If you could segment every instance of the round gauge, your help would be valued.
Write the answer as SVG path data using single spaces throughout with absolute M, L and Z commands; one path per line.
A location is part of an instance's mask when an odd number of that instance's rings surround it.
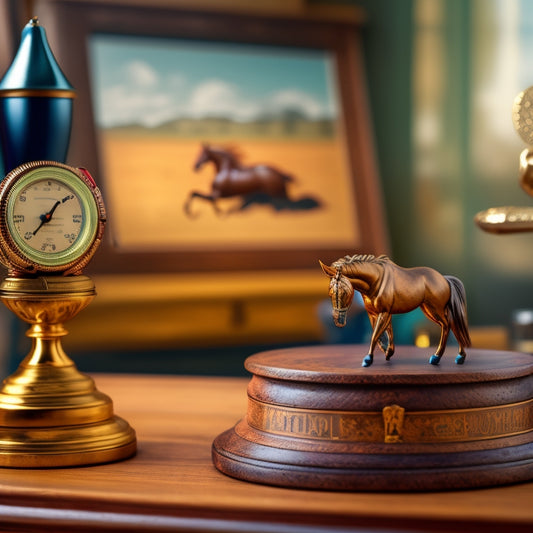
M 94 181 L 86 170 L 78 169 L 56 162 L 40 161 L 22 165 L 9 173 L 0 184 L 0 260 L 13 273 L 31 274 L 53 272 L 68 274 L 79 273 L 93 255 L 101 240 L 105 222 L 105 209 L 101 195 Z

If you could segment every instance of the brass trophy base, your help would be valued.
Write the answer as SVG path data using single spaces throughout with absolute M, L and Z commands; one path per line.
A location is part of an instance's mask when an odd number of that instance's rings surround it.
M 114 415 L 112 400 L 97 390 L 93 380 L 80 372 L 62 349 L 61 338 L 67 333 L 62 324 L 73 317 L 90 303 L 96 294 L 93 282 L 86 276 L 50 276 L 35 278 L 6 278 L 0 286 L 0 297 L 7 307 L 31 326 L 26 334 L 32 339 L 32 349 L 14 373 L 3 381 L 0 391 L 0 467 L 30 468 L 78 466 L 122 460 L 136 454 L 136 438 L 134 430 L 122 419 Z
M 533 479 L 533 355 L 523 353 L 470 349 L 464 365 L 455 365 L 451 347 L 438 366 L 428 364 L 429 350 L 412 347 L 398 347 L 393 358 L 388 362 L 377 354 L 371 368 L 361 368 L 361 361 L 366 353 L 366 346 L 338 345 L 294 348 L 259 353 L 248 358 L 244 365 L 253 375 L 248 388 L 248 408 L 245 418 L 213 440 L 213 464 L 223 473 L 245 481 L 295 488 L 347 491 L 414 491 L 466 489 L 514 483 Z

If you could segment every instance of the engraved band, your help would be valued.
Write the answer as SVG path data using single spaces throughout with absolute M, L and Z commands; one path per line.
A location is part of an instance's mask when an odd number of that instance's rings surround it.
M 409 412 L 398 406 L 385 406 L 382 412 L 348 411 L 301 409 L 268 404 L 249 398 L 247 417 L 248 424 L 254 428 L 265 432 L 294 438 L 356 442 L 408 442 L 415 443 L 464 442 L 513 436 L 533 431 L 533 399 L 517 403 L 479 408 L 432 411 L 415 411 Z M 398 423 L 391 420 L 391 408 L 393 418 L 395 412 L 401 415 L 397 417 Z
M 68 98 L 72 99 L 76 97 L 76 94 L 74 90 L 60 89 L 5 89 L 0 91 L 0 97 L 6 98 L 25 97 L 36 97 L 59 98 Z

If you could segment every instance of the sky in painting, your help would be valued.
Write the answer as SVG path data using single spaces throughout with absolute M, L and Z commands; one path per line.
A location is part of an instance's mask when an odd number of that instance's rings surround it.
M 251 121 L 261 116 L 290 109 L 298 111 L 311 119 L 335 117 L 337 110 L 337 98 L 333 80 L 333 58 L 324 50 L 292 49 L 240 44 L 199 42 L 157 38 L 102 35 L 96 34 L 90 37 L 89 47 L 96 120 L 100 127 L 110 127 L 135 123 L 151 127 L 176 118 L 185 117 L 200 118 L 208 116 L 222 116 L 239 121 Z

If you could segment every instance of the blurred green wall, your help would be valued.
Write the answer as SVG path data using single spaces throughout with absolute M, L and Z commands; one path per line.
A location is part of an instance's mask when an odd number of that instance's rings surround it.
M 384 192 L 393 259 L 403 266 L 427 265 L 462 278 L 467 289 L 470 322 L 474 325 L 508 325 L 513 309 L 533 307 L 533 234 L 497 235 L 484 233 L 473 223 L 477 211 L 500 205 L 531 205 L 532 199 L 519 188 L 517 174 L 519 153 L 524 147 L 513 129 L 511 119 L 512 96 L 502 104 L 504 128 L 498 132 L 499 138 L 491 139 L 478 109 L 484 89 L 489 89 L 486 72 L 497 60 L 499 10 L 503 4 L 497 0 L 353 0 L 352 4 L 364 7 L 369 19 L 363 31 L 369 93 L 378 161 Z

